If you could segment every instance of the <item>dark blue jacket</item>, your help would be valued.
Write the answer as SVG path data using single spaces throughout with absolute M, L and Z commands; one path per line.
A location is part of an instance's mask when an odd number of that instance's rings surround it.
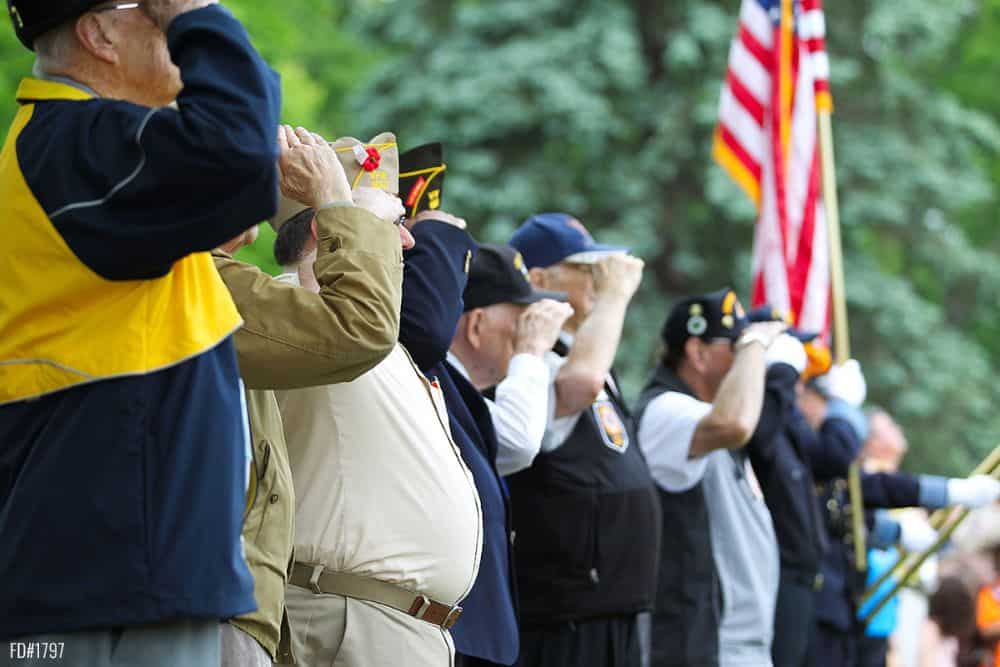
M 482 554 L 477 580 L 462 604 L 463 613 L 451 632 L 458 653 L 502 664 L 513 664 L 519 655 L 519 640 L 510 572 L 511 562 L 507 497 L 495 466 L 497 441 L 490 413 L 483 397 L 465 377 L 445 360 L 463 310 L 462 294 L 467 280 L 466 269 L 476 244 L 467 233 L 443 222 L 424 221 L 414 227 L 415 247 L 405 253 L 400 339 L 422 371 L 431 379 L 439 382 L 449 414 L 452 436 L 473 476 L 481 501 L 484 530 Z
M 849 466 L 857 457 L 863 444 L 860 430 L 864 423 L 859 411 L 834 403 L 818 433 L 809 429 L 801 435 L 809 442 L 810 459 L 816 481 L 825 486 L 819 500 L 828 509 L 826 527 L 829 544 L 822 562 L 823 585 L 817 596 L 817 616 L 820 622 L 841 632 L 847 632 L 854 625 L 856 596 L 863 590 L 865 574 L 856 572 L 853 563 L 853 548 L 844 541 L 850 530 L 850 514 L 842 509 L 847 503 L 846 484 L 836 482 L 847 477 Z M 875 526 L 875 514 L 871 509 L 916 506 L 920 501 L 920 478 L 903 473 L 861 474 L 862 495 L 865 507 L 865 523 L 869 531 Z
M 782 571 L 790 571 L 807 578 L 817 575 L 826 545 L 826 531 L 815 492 L 809 456 L 818 454 L 816 439 L 796 404 L 795 387 L 799 375 L 793 367 L 779 362 L 768 369 L 765 382 L 765 392 L 761 415 L 754 433 L 746 448 L 772 517 L 779 547 Z
M 245 419 L 232 340 L 227 338 L 211 350 L 160 371 L 80 385 L 33 400 L 0 405 L 0 638 L 154 623 L 179 618 L 224 619 L 254 610 L 253 585 L 239 546 L 245 494 Z M 181 110 L 157 112 L 120 101 L 40 102 L 31 123 L 44 123 L 40 131 L 21 135 L 38 146 L 20 146 L 33 157 L 25 172 L 42 204 L 91 200 L 114 175 L 134 171 L 141 150 L 133 143 L 138 124 L 148 121 L 145 167 L 111 196 L 113 216 L 96 208 L 79 211 L 74 228 L 59 231 L 83 263 L 112 280 L 134 280 L 164 275 L 179 257 L 217 246 L 273 212 L 276 204 L 275 140 L 280 104 L 279 81 L 254 51 L 242 27 L 225 9 L 216 5 L 182 15 L 172 23 L 167 36 L 171 55 L 186 85 L 178 100 Z M 237 177 L 221 163 L 243 165 Z M 37 267 L 39 280 L 45 280 L 45 267 Z

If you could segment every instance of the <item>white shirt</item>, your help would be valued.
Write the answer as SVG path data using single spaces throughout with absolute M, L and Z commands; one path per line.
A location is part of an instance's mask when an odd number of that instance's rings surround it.
M 390 354 L 374 368 L 352 382 L 275 393 L 283 421 L 296 499 L 294 548 L 296 561 L 321 564 L 335 571 L 361 575 L 402 586 L 446 604 L 455 604 L 467 595 L 476 578 L 481 555 L 483 530 L 480 502 L 473 478 L 450 434 L 447 411 L 441 389 L 427 380 L 398 343 Z
M 517 354 L 510 360 L 507 377 L 496 387 L 495 400 L 485 399 L 491 414 L 498 443 L 496 466 L 501 476 L 507 476 L 529 467 L 539 452 L 549 415 L 549 398 L 550 375 L 545 362 L 532 354 Z M 448 351 L 447 360 L 468 380 L 469 375 L 465 367 L 455 355 Z
M 676 392 L 666 392 L 656 397 L 648 406 L 639 425 L 638 438 L 652 476 L 658 485 L 668 492 L 679 493 L 691 488 L 701 480 L 705 473 L 707 462 L 707 457 L 690 458 L 690 447 L 697 425 L 711 410 L 712 406 L 693 397 Z

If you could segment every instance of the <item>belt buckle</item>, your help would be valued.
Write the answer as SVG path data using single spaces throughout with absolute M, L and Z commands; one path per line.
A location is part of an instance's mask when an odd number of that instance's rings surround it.
M 454 607 L 452 607 L 445 619 L 442 623 L 441 627 L 446 630 L 450 630 L 458 620 L 462 613 L 463 609 L 459 605 Z
M 424 595 L 419 595 L 414 600 L 409 611 L 410 615 L 418 619 L 423 620 L 424 615 L 431 605 L 430 599 Z

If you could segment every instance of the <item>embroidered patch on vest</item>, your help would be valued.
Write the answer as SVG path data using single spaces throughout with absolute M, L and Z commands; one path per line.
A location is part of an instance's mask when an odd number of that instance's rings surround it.
M 629 436 L 624 424 L 614 406 L 610 400 L 599 400 L 592 405 L 595 420 L 598 425 L 602 440 L 606 446 L 620 454 L 627 450 L 629 443 Z

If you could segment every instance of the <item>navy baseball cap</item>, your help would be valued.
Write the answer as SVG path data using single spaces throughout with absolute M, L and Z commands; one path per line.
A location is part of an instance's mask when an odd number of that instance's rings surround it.
M 76 18 L 101 2 L 101 0 L 7 0 L 8 13 L 11 18 L 18 39 L 30 50 L 34 50 L 33 43 L 36 38 L 67 21 Z
M 669 349 L 680 349 L 690 337 L 699 337 L 707 341 L 714 339 L 728 339 L 735 342 L 749 323 L 747 316 L 734 291 L 729 287 L 715 292 L 683 299 L 672 308 L 661 332 L 662 339 Z
M 563 213 L 541 213 L 528 218 L 515 232 L 509 243 L 521 253 L 528 268 L 540 267 L 545 268 L 564 261 L 582 264 L 592 264 L 609 255 L 629 253 L 629 248 L 596 243 L 584 226 L 573 216 Z

